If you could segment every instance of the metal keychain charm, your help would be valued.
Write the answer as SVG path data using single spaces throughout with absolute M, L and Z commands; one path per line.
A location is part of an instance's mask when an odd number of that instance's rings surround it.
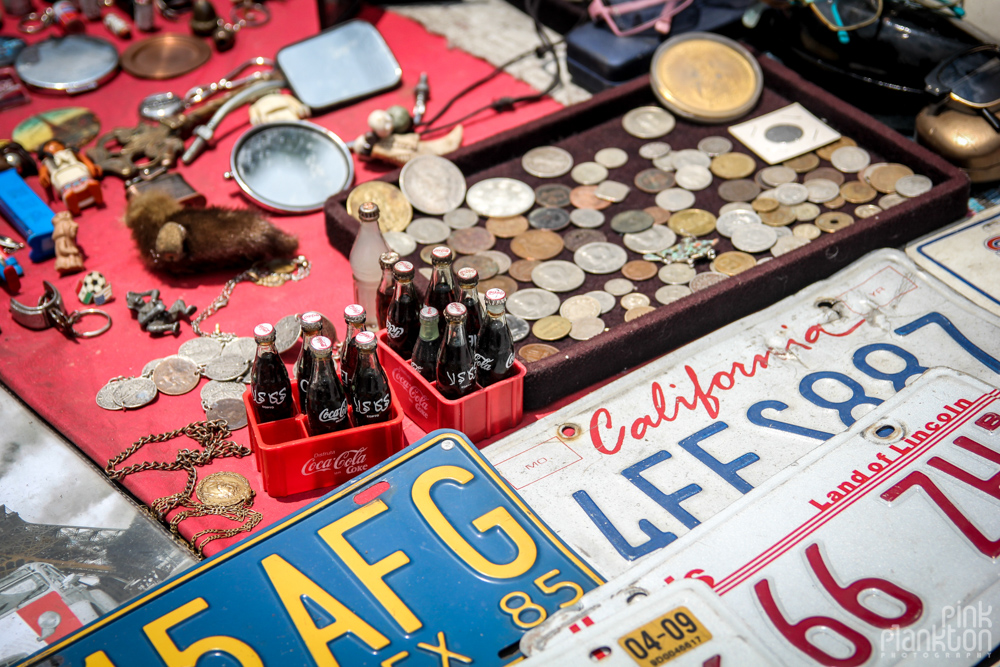
M 11 298 L 9 308 L 13 320 L 29 329 L 42 330 L 53 327 L 57 328 L 65 335 L 75 338 L 91 338 L 106 332 L 111 326 L 112 320 L 109 314 L 99 309 L 88 309 L 66 313 L 60 292 L 49 281 L 42 281 L 45 291 L 38 301 L 38 305 L 34 307 L 27 306 Z M 87 315 L 97 315 L 106 318 L 106 323 L 98 329 L 91 331 L 77 331 L 74 325 Z

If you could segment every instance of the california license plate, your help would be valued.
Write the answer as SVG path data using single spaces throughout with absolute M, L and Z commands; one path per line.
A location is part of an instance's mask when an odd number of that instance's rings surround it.
M 519 658 L 518 639 L 557 610 L 573 604 L 602 579 L 553 535 L 460 433 L 439 430 L 269 530 L 234 547 L 114 613 L 100 619 L 37 656 L 61 664 L 100 667 L 131 665 L 193 665 L 203 656 L 226 654 L 230 663 L 246 667 L 268 665 L 410 666 L 451 664 L 502 665 Z
M 915 267 L 901 252 L 880 249 L 842 271 L 761 312 L 738 321 L 644 367 L 484 449 L 487 458 L 538 514 L 570 545 L 607 576 L 615 576 L 648 559 L 658 559 L 657 552 L 700 525 L 854 423 L 931 367 L 948 366 L 994 384 L 1000 377 L 1000 319 L 972 305 Z

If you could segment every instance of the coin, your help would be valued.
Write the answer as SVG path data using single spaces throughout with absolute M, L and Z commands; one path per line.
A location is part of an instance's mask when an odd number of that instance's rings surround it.
M 787 167 L 778 165 L 765 168 L 760 172 L 760 178 L 765 184 L 771 187 L 776 187 L 781 184 L 795 182 L 797 178 L 795 171 Z
M 747 202 L 731 202 L 722 206 L 719 211 L 720 215 L 737 210 L 742 210 L 755 212 L 751 204 Z
M 225 344 L 222 353 L 224 355 L 231 355 L 239 357 L 251 362 L 255 360 L 257 345 L 253 338 L 247 337 L 238 337 Z
M 584 162 L 576 164 L 570 173 L 571 178 L 576 182 L 582 185 L 594 185 L 600 183 L 606 179 L 608 175 L 608 170 L 603 166 L 595 162 Z
M 391 231 L 382 233 L 383 239 L 392 251 L 396 252 L 400 257 L 404 257 L 415 251 L 417 243 L 416 238 L 405 232 L 399 232 Z
M 660 107 L 646 106 L 630 110 L 622 117 L 622 126 L 628 134 L 641 139 L 654 139 L 666 135 L 674 129 L 676 122 L 674 116 Z
M 824 232 L 833 233 L 853 224 L 853 219 L 849 214 L 838 212 L 828 212 L 819 216 L 814 224 Z
M 808 181 L 816 179 L 822 179 L 830 181 L 838 186 L 844 182 L 845 178 L 844 174 L 832 168 L 826 167 L 820 167 L 806 174 L 803 178 L 804 183 L 808 184 Z
M 206 410 L 206 418 L 209 420 L 225 420 L 230 431 L 238 430 L 246 426 L 248 422 L 247 412 L 244 402 L 240 399 L 228 397 L 224 397 L 219 399 Z
M 499 268 L 496 262 L 489 257 L 478 254 L 472 254 L 461 257 L 453 262 L 452 269 L 454 273 L 463 268 L 470 267 L 476 270 L 480 280 L 487 280 L 493 277 L 499 273 Z
M 585 295 L 575 295 L 565 300 L 561 305 L 559 309 L 559 315 L 573 323 L 581 319 L 598 317 L 602 311 L 601 303 L 591 296 Z
M 908 176 L 913 175 L 913 171 L 908 167 L 904 165 L 895 163 L 880 165 L 874 169 L 869 168 L 866 172 L 866 181 L 879 192 L 885 194 L 890 194 L 895 192 L 895 186 L 899 179 Z
M 485 224 L 485 228 L 497 238 L 512 238 L 527 230 L 529 226 L 527 218 L 522 215 L 499 218 L 489 218 Z
M 550 291 L 544 289 L 530 288 L 518 291 L 508 296 L 506 305 L 508 311 L 525 320 L 531 321 L 536 320 L 552 315 L 558 311 L 560 304 L 560 300 L 558 296 Z
M 565 207 L 571 204 L 570 194 L 572 190 L 567 186 L 560 184 L 544 184 L 535 189 L 535 196 L 536 202 L 539 206 L 548 207 Z
M 519 291 L 519 287 L 515 281 L 509 277 L 499 275 L 487 280 L 480 281 L 477 287 L 478 294 L 484 294 L 490 289 L 496 288 L 501 289 L 507 294 L 508 298 L 513 294 Z
M 775 210 L 781 205 L 776 199 L 768 197 L 762 195 L 754 199 L 751 203 L 752 207 L 756 212 L 761 213 Z
M 235 382 L 210 380 L 203 387 L 200 393 L 201 402 L 205 409 L 209 408 L 217 401 L 222 398 L 235 398 L 241 400 L 246 388 L 241 382 Z
M 734 153 L 730 152 L 719 155 L 713 158 L 709 166 L 710 171 L 715 175 L 724 179 L 742 179 L 752 174 L 756 168 L 756 163 L 754 159 L 748 155 L 740 153 Z
M 705 167 L 694 165 L 680 167 L 676 172 L 675 177 L 677 185 L 688 190 L 697 191 L 703 190 L 711 185 L 712 181 L 712 173 Z
M 379 227 L 382 232 L 393 231 L 404 231 L 413 217 L 413 208 L 410 202 L 396 186 L 382 181 L 374 180 L 363 183 L 352 190 L 346 202 L 347 210 L 350 215 L 357 218 L 360 205 L 367 202 L 373 202 L 379 207 Z
M 201 379 L 201 375 L 197 364 L 187 357 L 174 355 L 166 358 L 158 365 L 151 378 L 158 390 L 167 395 L 179 395 L 186 394 L 197 386 Z M 219 356 L 212 362 L 224 359 L 235 359 L 243 364 L 243 370 L 245 371 L 247 363 L 243 358 L 232 356 Z
M 770 250 L 771 253 L 775 258 L 809 244 L 810 240 L 792 235 L 784 238 L 780 238 Z
M 697 145 L 697 149 L 713 157 L 730 152 L 732 148 L 732 143 L 727 138 L 720 136 L 709 136 L 700 140 Z
M 654 298 L 663 305 L 667 305 L 682 298 L 691 294 L 691 289 L 685 285 L 665 285 L 656 291 Z
M 708 272 L 696 274 L 689 285 L 692 292 L 696 292 L 701 291 L 719 283 L 727 279 L 727 276 L 718 273 Z
M 158 391 L 152 379 L 142 377 L 128 378 L 117 384 L 114 390 L 115 394 L 115 401 L 127 409 L 135 409 L 144 406 L 155 399 Z
M 904 203 L 908 199 L 895 193 L 886 195 L 880 198 L 878 204 L 884 211 L 894 206 Z
M 528 220 L 531 227 L 538 229 L 546 229 L 554 231 L 563 229 L 570 224 L 570 218 L 569 214 L 565 209 L 559 208 L 539 208 L 532 211 L 528 216 Z
M 495 243 L 495 237 L 485 227 L 471 227 L 471 228 L 455 230 L 449 235 L 447 239 L 448 245 L 461 254 L 469 255 L 492 248 Z
M 459 207 L 466 198 L 466 180 L 460 169 L 448 159 L 437 155 L 425 154 L 416 156 L 405 163 L 399 174 L 399 186 L 403 194 L 416 209 L 430 215 L 442 215 Z
M 537 339 L 548 341 L 555 341 L 566 337 L 572 329 L 572 322 L 564 317 L 552 315 L 539 319 L 532 327 L 532 333 Z
M 592 209 L 601 210 L 606 208 L 611 205 L 610 201 L 597 198 L 595 194 L 597 189 L 597 185 L 589 185 L 576 187 L 571 192 L 571 204 L 578 209 Z
M 838 196 L 830 201 L 824 203 L 824 206 L 829 209 L 839 209 L 845 205 L 845 201 L 842 196 Z
M 856 208 L 854 212 L 855 216 L 862 219 L 872 217 L 882 212 L 881 208 L 872 204 L 864 204 Z
M 673 230 L 667 226 L 655 225 L 644 231 L 636 233 L 628 233 L 623 236 L 623 242 L 626 247 L 634 252 L 641 254 L 656 253 L 668 248 L 677 242 L 677 237 Z
M 179 348 L 178 355 L 189 359 L 197 365 L 203 365 L 209 361 L 216 358 L 222 354 L 222 343 L 213 337 L 199 337 L 185 342 Z
M 687 263 L 679 262 L 666 264 L 658 270 L 658 277 L 663 283 L 671 285 L 683 285 L 689 283 L 692 278 L 696 275 L 696 270 Z
M 574 263 L 588 273 L 601 275 L 618 271 L 627 261 L 627 253 L 622 247 L 609 243 L 590 243 L 576 250 L 573 257 Z
M 804 185 L 797 183 L 786 183 L 778 186 L 775 191 L 775 195 L 780 204 L 787 206 L 795 206 L 806 201 L 809 194 L 808 188 Z
M 820 148 L 815 151 L 818 157 L 829 161 L 833 153 L 841 147 L 858 145 L 854 140 L 847 137 L 842 137 L 834 142 Z
M 708 170 L 712 162 L 711 158 L 700 150 L 692 149 L 684 149 L 675 151 L 670 154 L 670 162 L 674 169 L 678 171 L 686 167 L 693 166 L 701 167 Z
M 570 212 L 570 220 L 576 227 L 587 229 L 599 227 L 605 222 L 605 215 L 596 209 L 586 208 L 577 208 Z
M 485 250 L 477 253 L 475 256 L 477 256 L 491 259 L 497 267 L 497 274 L 505 274 L 510 268 L 512 261 L 509 255 L 503 252 L 495 250 Z M 484 279 L 481 274 L 479 279 Z
M 670 172 L 674 170 L 671 153 L 668 153 L 652 160 L 653 166 L 664 171 Z
M 895 184 L 896 193 L 902 196 L 910 198 L 922 195 L 930 191 L 933 186 L 931 179 L 923 175 L 915 175 L 901 177 Z
M 648 160 L 652 160 L 665 155 L 671 151 L 671 147 L 668 143 L 653 141 L 645 144 L 638 149 L 639 156 Z
M 802 224 L 795 226 L 792 230 L 793 235 L 809 240 L 813 240 L 822 235 L 822 231 L 813 224 L 807 224 Z
M 522 156 L 522 166 L 527 173 L 533 176 L 541 178 L 554 178 L 567 174 L 573 166 L 574 160 L 571 154 L 564 149 L 553 146 L 536 147 L 528 151 Z
M 563 239 L 565 246 L 569 251 L 574 252 L 586 244 L 596 242 L 603 242 L 607 241 L 606 235 L 602 231 L 591 229 L 575 229 L 563 234 Z
M 254 495 L 246 478 L 237 473 L 224 471 L 211 474 L 203 479 L 198 483 L 196 491 L 199 501 L 206 505 L 218 507 L 228 507 L 248 501 Z
M 718 194 L 721 199 L 728 202 L 746 202 L 751 201 L 759 195 L 761 191 L 760 187 L 752 181 L 744 179 L 737 179 L 723 182 L 718 185 Z
M 865 203 L 874 200 L 877 195 L 877 191 L 869 185 L 860 181 L 848 181 L 840 187 L 841 196 L 848 202 L 856 204 Z
M 562 260 L 552 260 L 541 263 L 533 269 L 531 274 L 532 282 L 540 288 L 559 293 L 573 291 L 582 285 L 585 280 L 585 272 L 574 263 Z
M 647 305 L 643 306 L 637 306 L 626 311 L 624 318 L 627 323 L 633 320 L 655 311 L 654 307 Z
M 657 265 L 651 262 L 644 260 L 634 260 L 625 264 L 621 270 L 623 275 L 627 278 L 634 281 L 645 281 L 657 275 Z
M 123 406 L 117 397 L 116 393 L 117 387 L 125 380 L 121 379 L 116 379 L 110 381 L 100 389 L 96 396 L 96 402 L 99 407 L 108 410 L 122 410 Z
M 795 215 L 797 221 L 804 222 L 813 220 L 821 213 L 820 209 L 817 205 L 810 202 L 806 202 L 793 207 L 792 210 Z
M 553 231 L 532 229 L 520 234 L 510 241 L 510 250 L 519 257 L 527 259 L 549 260 L 562 252 L 564 245 L 561 237 Z
M 540 260 L 535 260 L 521 259 L 512 263 L 508 271 L 510 276 L 519 281 L 524 282 L 531 282 L 531 272 L 537 265 L 541 263 Z
M 657 194 L 655 200 L 656 205 L 668 211 L 675 212 L 690 208 L 695 202 L 695 195 L 691 192 L 687 190 L 679 188 L 669 188 Z
M 616 147 L 609 147 L 598 150 L 594 157 L 594 161 L 608 169 L 618 168 L 626 164 L 628 160 L 628 155 L 626 151 Z
M 649 297 L 644 294 L 636 292 L 632 292 L 621 297 L 620 302 L 621 306 L 626 310 L 630 310 L 634 308 L 647 306 L 651 303 Z
M 718 272 L 729 276 L 733 276 L 756 266 L 756 261 L 752 255 L 743 252 L 735 251 L 720 253 L 713 262 L 713 269 Z
M 600 317 L 590 317 L 574 321 L 569 336 L 575 340 L 582 341 L 588 340 L 605 331 L 605 323 Z
M 819 157 L 814 153 L 810 152 L 785 161 L 782 164 L 799 174 L 806 173 L 818 167 L 820 163 Z
M 674 186 L 675 182 L 675 178 L 673 174 L 656 168 L 651 168 L 640 171 L 635 177 L 634 182 L 635 186 L 643 192 L 654 194 L 666 189 Z
M 654 225 L 663 225 L 668 221 L 671 214 L 666 210 L 654 205 L 655 206 L 646 207 L 643 211 L 651 215 L 654 221 Z
M 788 206 L 781 205 L 776 210 L 763 212 L 759 214 L 762 222 L 767 225 L 773 227 L 781 227 L 789 224 L 795 221 L 796 217 L 794 211 Z
M 621 296 L 630 293 L 634 290 L 634 285 L 630 280 L 622 278 L 617 278 L 606 281 L 604 285 L 604 291 L 613 296 Z
M 450 247 L 445 244 L 434 244 L 432 245 L 428 245 L 421 249 L 420 256 L 421 260 L 425 263 L 429 265 L 432 263 L 432 256 L 433 250 L 437 247 Z M 453 255 L 456 251 L 452 248 Z
M 808 192 L 808 201 L 815 203 L 824 203 L 832 200 L 839 196 L 840 192 L 839 186 L 835 182 L 822 178 L 807 180 L 804 184 Z
M 613 231 L 623 234 L 640 232 L 653 227 L 653 219 L 651 215 L 641 210 L 629 210 L 616 214 L 612 219 L 610 225 Z
M 534 192 L 532 188 L 522 181 L 509 178 L 488 178 L 469 187 L 466 197 L 467 206 L 482 217 L 508 217 L 522 214 L 529 210 L 534 203 Z
M 790 228 L 786 226 L 780 226 L 774 228 L 779 240 L 786 236 L 791 236 L 792 232 Z
M 530 332 L 530 326 L 525 320 L 508 312 L 505 315 L 505 320 L 511 333 L 513 342 L 519 342 L 528 336 Z
M 680 211 L 671 216 L 668 225 L 674 232 L 681 236 L 691 236 L 695 237 L 707 235 L 715 230 L 716 217 L 707 211 L 700 209 L 691 208 Z
M 605 180 L 599 184 L 594 192 L 594 196 L 599 199 L 615 203 L 620 203 L 627 197 L 631 189 L 626 184 L 615 181 Z
M 282 318 L 275 323 L 274 327 L 276 336 L 275 347 L 279 354 L 283 353 L 292 348 L 299 339 L 301 332 L 300 322 L 297 315 L 289 315 Z M 182 349 L 178 353 L 187 356 Z M 197 363 L 198 359 L 191 358 Z
M 761 224 L 762 221 L 760 215 L 753 211 L 741 210 L 735 210 L 721 214 L 716 221 L 716 228 L 720 235 L 725 237 L 730 238 L 735 230 L 743 225 L 752 224 Z
M 443 222 L 453 229 L 462 229 L 474 226 L 478 223 L 479 216 L 469 208 L 461 207 L 448 212 L 443 215 Z
M 453 231 L 453 229 L 440 220 L 434 218 L 422 217 L 413 220 L 409 225 L 406 232 L 411 237 L 417 242 L 421 244 L 437 244 L 445 241 Z
M 584 295 L 595 299 L 600 305 L 600 313 L 603 314 L 608 312 L 614 308 L 617 302 L 613 295 L 603 290 L 596 290 L 587 293 Z
M 558 353 L 558 349 L 550 345 L 533 343 L 522 346 L 518 351 L 518 356 L 527 363 L 532 363 L 541 360 Z
M 746 225 L 738 228 L 733 232 L 732 241 L 733 246 L 739 250 L 749 253 L 756 253 L 765 251 L 772 247 L 777 240 L 777 235 L 773 228 L 768 227 L 764 225 Z
M 838 149 L 832 153 L 830 160 L 834 167 L 838 170 L 845 173 L 858 173 L 870 164 L 870 156 L 868 152 L 863 149 L 856 146 L 845 146 Z

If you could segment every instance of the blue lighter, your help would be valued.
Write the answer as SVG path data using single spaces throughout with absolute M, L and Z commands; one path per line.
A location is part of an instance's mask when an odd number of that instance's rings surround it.
M 52 220 L 54 213 L 31 189 L 24 181 L 14 168 L 0 171 L 0 214 L 22 234 L 30 248 L 30 259 L 34 262 L 41 262 L 54 256 L 55 250 L 52 235 L 53 231 Z

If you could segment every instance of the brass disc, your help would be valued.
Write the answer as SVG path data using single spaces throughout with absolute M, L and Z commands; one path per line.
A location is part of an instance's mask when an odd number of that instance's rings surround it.
M 211 49 L 205 41 L 192 36 L 179 33 L 165 33 L 136 42 L 129 46 L 121 56 L 120 63 L 123 70 L 138 78 L 162 80 L 177 77 L 196 69 L 208 61 L 212 53 Z
M 243 476 L 234 472 L 222 471 L 210 475 L 201 480 L 196 487 L 196 493 L 200 502 L 206 505 L 218 507 L 229 507 L 250 500 L 254 495 L 247 479 Z
M 715 231 L 716 217 L 709 212 L 701 209 L 687 209 L 674 213 L 668 221 L 668 226 L 676 233 L 681 236 L 703 236 Z
M 379 227 L 382 232 L 395 231 L 400 232 L 404 231 L 413 218 L 413 207 L 398 187 L 383 181 L 369 181 L 354 188 L 347 199 L 347 212 L 356 219 L 360 205 L 366 202 L 373 202 L 378 206 L 380 214 L 379 221 Z

